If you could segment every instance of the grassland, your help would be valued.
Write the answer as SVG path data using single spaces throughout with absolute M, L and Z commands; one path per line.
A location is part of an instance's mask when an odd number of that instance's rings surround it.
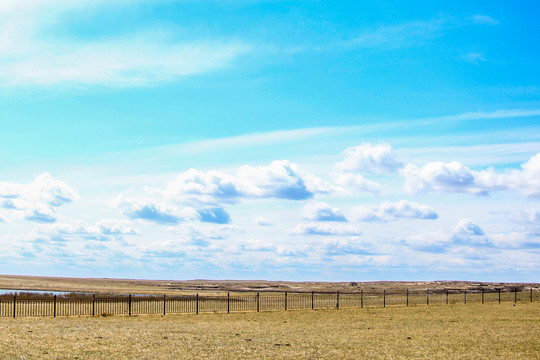
M 356 282 L 296 282 L 253 280 L 238 281 L 234 280 L 189 280 L 185 281 L 171 280 L 104 279 L 86 278 L 41 277 L 35 276 L 0 275 L 0 289 L 58 291 L 100 293 L 130 293 L 164 295 L 193 294 L 197 292 L 213 293 L 249 291 L 254 292 L 280 291 L 299 292 L 307 291 L 324 292 L 352 292 L 367 291 L 382 292 L 383 289 L 421 291 L 434 291 L 446 289 L 463 290 L 478 290 L 483 289 L 487 291 L 498 289 L 508 290 L 533 288 L 540 291 L 540 285 L 536 283 L 503 283 L 452 281 L 400 281 Z
M 202 359 L 400 359 L 404 358 L 425 359 L 540 359 L 540 303 L 523 303 L 516 306 L 512 304 L 482 304 L 400 307 L 314 311 L 310 310 L 252 313 L 121 317 L 88 317 L 0 319 L 0 352 L 2 359 Z

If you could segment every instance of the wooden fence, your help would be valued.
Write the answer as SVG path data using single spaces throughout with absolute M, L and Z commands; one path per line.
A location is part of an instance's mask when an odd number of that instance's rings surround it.
M 90 295 L 86 294 L 48 295 L 20 294 L 0 296 L 0 317 L 77 316 L 137 315 L 150 314 L 184 314 L 250 312 L 308 309 L 328 309 L 403 306 L 463 304 L 480 303 L 498 303 L 509 302 L 513 304 L 540 301 L 540 291 L 531 289 L 485 291 L 481 290 L 428 290 L 424 292 L 411 292 L 407 290 L 375 292 L 363 291 L 352 293 L 322 293 L 318 292 L 302 293 L 281 292 L 201 294 L 174 296 L 116 295 Z

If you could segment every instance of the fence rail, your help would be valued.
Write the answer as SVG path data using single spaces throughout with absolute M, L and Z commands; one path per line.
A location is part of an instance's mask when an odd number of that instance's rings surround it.
M 307 292 L 297 293 L 285 292 L 202 294 L 176 296 L 114 295 L 80 295 L 70 294 L 65 296 L 25 295 L 0 295 L 0 317 L 79 316 L 133 315 L 154 314 L 164 315 L 168 314 L 252 312 L 304 309 L 327 309 L 402 306 L 499 303 L 520 303 L 540 301 L 540 289 L 532 289 L 524 290 L 454 290 L 450 289 L 420 292 L 411 292 L 407 290 L 394 290 L 379 292 L 362 291 L 353 293 L 331 293 Z

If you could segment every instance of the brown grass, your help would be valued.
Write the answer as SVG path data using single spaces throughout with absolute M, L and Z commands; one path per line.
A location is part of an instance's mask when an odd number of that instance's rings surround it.
M 131 293 L 164 295 L 193 294 L 197 292 L 206 293 L 238 292 L 242 291 L 261 292 L 271 291 L 306 292 L 345 292 L 374 291 L 381 292 L 385 289 L 418 291 L 450 289 L 485 290 L 504 289 L 509 290 L 534 288 L 537 292 L 540 288 L 540 284 L 532 283 L 496 283 L 453 281 L 390 281 L 368 282 L 292 282 L 280 281 L 246 280 L 241 281 L 235 280 L 189 280 L 185 281 L 167 280 L 108 279 L 84 278 L 70 278 L 8 275 L 0 275 L 0 288 L 4 289 L 87 292 L 94 293 Z
M 0 352 L 2 359 L 170 359 L 178 358 L 213 359 L 390 359 L 540 359 L 540 303 L 526 303 L 515 306 L 511 304 L 476 304 L 464 305 L 400 307 L 338 310 L 273 312 L 236 314 L 214 314 L 162 316 L 74 318 L 28 318 L 0 320 Z

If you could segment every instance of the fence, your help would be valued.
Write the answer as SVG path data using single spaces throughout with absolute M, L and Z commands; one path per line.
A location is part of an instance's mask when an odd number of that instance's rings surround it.
M 202 294 L 175 296 L 113 295 L 106 296 L 69 294 L 65 296 L 29 295 L 0 295 L 0 317 L 75 316 L 88 316 L 160 314 L 188 314 L 274 311 L 300 309 L 330 309 L 399 306 L 435 305 L 512 302 L 513 303 L 534 302 L 540 300 L 540 292 L 532 289 L 497 290 L 493 291 L 477 290 L 443 290 L 419 292 L 411 292 L 407 290 L 375 292 L 363 291 L 352 293 L 321 293 L 317 292 L 305 293 L 278 292 L 222 294 L 214 295 Z

